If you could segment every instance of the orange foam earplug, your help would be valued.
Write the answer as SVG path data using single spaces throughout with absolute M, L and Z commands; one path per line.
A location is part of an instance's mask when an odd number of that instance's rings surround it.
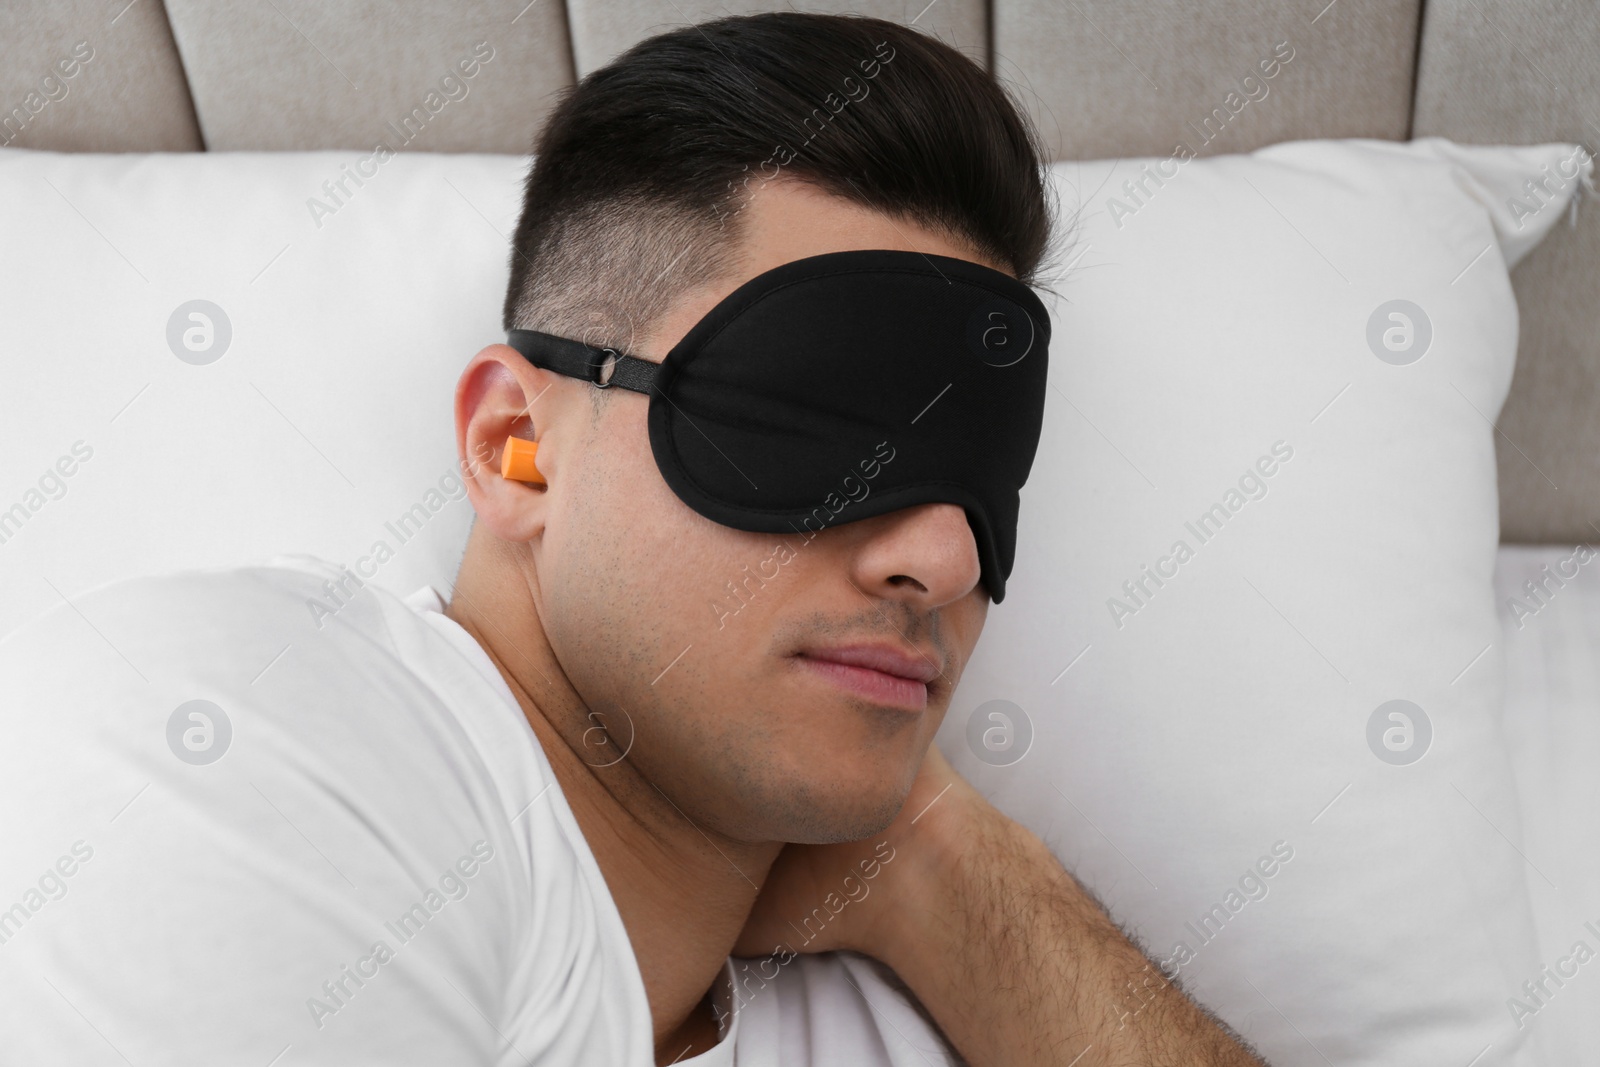
M 548 484 L 534 462 L 538 446 L 536 442 L 512 436 L 507 438 L 502 459 L 502 475 L 505 479 L 533 483 L 541 486 Z

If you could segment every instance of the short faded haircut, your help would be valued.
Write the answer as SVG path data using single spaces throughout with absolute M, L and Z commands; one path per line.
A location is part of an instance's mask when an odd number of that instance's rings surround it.
M 537 138 L 513 245 L 502 326 L 538 330 L 627 351 L 686 292 L 732 273 L 745 235 L 741 209 L 762 183 L 780 176 L 802 179 L 857 204 L 944 233 L 982 259 L 1006 266 L 1025 284 L 1035 284 L 1049 244 L 1053 213 L 1038 133 L 1002 87 L 965 54 L 919 31 L 874 17 L 782 12 L 718 19 L 647 38 L 566 90 Z

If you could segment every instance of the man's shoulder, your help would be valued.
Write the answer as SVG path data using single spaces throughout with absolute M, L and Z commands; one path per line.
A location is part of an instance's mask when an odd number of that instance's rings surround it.
M 293 761 L 299 751 L 332 766 L 359 760 L 390 766 L 473 758 L 452 697 L 424 672 L 439 643 L 417 612 L 391 593 L 340 581 L 341 569 L 312 557 L 277 557 L 244 565 L 184 570 L 119 579 L 71 596 L 0 641 L 0 684 L 29 714 L 11 724 L 14 738 L 26 735 L 32 744 L 54 752 L 67 741 L 135 761 L 167 747 L 181 760 L 200 757 L 185 746 L 211 737 L 218 757 L 230 727 L 236 743 L 254 737 L 257 755 Z M 64 765 L 84 762 L 62 751 Z M 440 744 L 440 731 L 451 735 L 455 744 Z
M 59 899 L 0 897 L 0 993 L 29 1011 L 52 1012 L 50 986 L 27 977 L 34 969 L 93 999 L 118 1031 L 148 1033 L 187 1062 L 241 1061 L 292 1041 L 298 1056 L 320 1049 L 320 1062 L 492 1062 L 504 1034 L 528 1047 L 546 1030 L 565 974 L 591 974 L 584 1002 L 614 1002 L 616 979 L 594 963 L 598 909 L 570 815 L 555 816 L 557 798 L 515 708 L 504 708 L 440 631 L 404 600 L 370 585 L 334 600 L 341 570 L 317 559 L 268 562 L 130 578 L 82 592 L 0 643 L 0 684 L 7 692 L 6 738 L 0 756 L 0 886 L 26 887 L 66 854 L 71 883 L 49 876 Z M 0 1061 L 31 1039 L 0 1028 Z M 333 611 L 319 620 L 308 599 Z
M 327 583 L 337 584 L 341 569 L 311 557 L 275 558 L 261 562 L 126 578 L 77 594 L 0 642 L 0 682 L 18 713 L 8 717 L 8 745 L 0 746 L 0 799 L 53 792 L 62 796 L 60 808 L 117 808 L 107 793 L 132 795 L 144 784 L 198 819 L 245 820 L 266 816 L 343 827 L 359 843 L 373 812 L 405 829 L 391 831 L 408 840 L 472 843 L 546 784 L 534 753 L 503 740 L 523 723 L 487 703 L 450 658 L 459 654 L 403 599 L 368 585 L 334 602 Z M 334 609 L 330 618 L 308 608 L 307 601 Z

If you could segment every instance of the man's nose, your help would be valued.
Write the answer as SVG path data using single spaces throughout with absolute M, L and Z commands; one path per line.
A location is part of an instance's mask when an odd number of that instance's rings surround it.
M 854 557 L 855 583 L 871 596 L 913 597 L 935 607 L 964 597 L 981 579 L 981 567 L 976 540 L 964 509 L 956 504 L 940 502 L 912 506 L 866 520 L 858 524 L 867 529 Z

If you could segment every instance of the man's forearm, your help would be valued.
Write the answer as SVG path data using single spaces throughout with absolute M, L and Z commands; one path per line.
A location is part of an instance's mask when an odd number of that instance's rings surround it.
M 1169 982 L 1032 833 L 973 796 L 933 805 L 902 847 L 908 860 L 895 913 L 877 928 L 872 953 L 889 964 L 917 995 L 972 1067 L 1027 1065 L 1172 1064 L 1259 1067 L 1263 1064 L 1222 1025 Z

